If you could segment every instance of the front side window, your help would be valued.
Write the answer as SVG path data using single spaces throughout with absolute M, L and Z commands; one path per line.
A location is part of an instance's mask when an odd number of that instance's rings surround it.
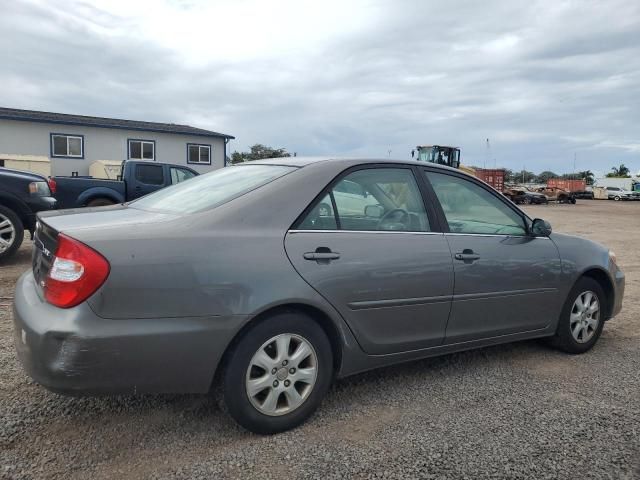
M 136 201 L 131 203 L 132 207 L 145 210 L 160 211 L 179 214 L 187 214 L 211 209 L 257 189 L 295 170 L 295 167 L 268 165 L 247 165 L 226 167 L 204 175 L 199 175 L 188 181 L 159 190 Z
M 188 144 L 188 154 L 187 163 L 192 164 L 202 164 L 211 165 L 211 146 L 209 145 Z
M 197 175 L 193 172 L 183 168 L 174 167 L 170 167 L 171 183 L 176 184 L 189 179 Z
M 77 135 L 55 134 L 51 134 L 51 149 L 53 157 L 72 157 L 83 158 L 83 137 Z
M 137 164 L 135 170 L 135 179 L 141 183 L 152 185 L 164 185 L 163 167 L 161 165 L 145 164 Z
M 316 203 L 299 224 L 297 228 L 305 230 L 333 230 L 337 229 L 356 231 L 430 231 L 430 226 L 423 200 L 411 170 L 402 168 L 372 168 L 354 171 L 337 182 L 326 196 Z
M 504 202 L 479 185 L 467 179 L 447 174 L 431 172 L 425 172 L 443 209 L 450 231 L 454 233 L 483 234 L 526 235 L 526 230 L 523 217 L 513 210 Z
M 131 138 L 128 142 L 128 147 L 129 159 L 136 160 L 155 160 L 155 142 L 151 140 L 131 140 Z

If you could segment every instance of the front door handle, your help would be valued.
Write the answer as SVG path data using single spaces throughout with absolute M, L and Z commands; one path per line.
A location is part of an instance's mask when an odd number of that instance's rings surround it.
M 457 260 L 463 261 L 466 263 L 471 263 L 475 261 L 476 260 L 480 259 L 480 255 L 473 252 L 473 250 L 469 249 L 464 249 L 463 252 L 457 253 L 453 256 Z
M 324 264 L 328 263 L 332 260 L 340 259 L 340 253 L 331 251 L 331 249 L 327 247 L 319 247 L 313 252 L 307 252 L 303 254 L 303 258 L 307 260 L 315 260 L 319 264 Z

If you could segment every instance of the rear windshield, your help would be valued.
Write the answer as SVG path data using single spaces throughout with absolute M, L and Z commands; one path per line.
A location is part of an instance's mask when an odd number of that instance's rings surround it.
M 131 203 L 131 207 L 147 210 L 151 210 L 182 214 L 193 213 L 213 208 L 229 201 L 266 184 L 296 169 L 297 167 L 269 165 L 250 165 L 246 166 L 235 166 L 223 168 L 157 191 Z

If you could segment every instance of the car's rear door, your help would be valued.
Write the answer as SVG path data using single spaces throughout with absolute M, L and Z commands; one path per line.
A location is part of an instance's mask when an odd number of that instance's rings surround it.
M 350 326 L 364 350 L 372 354 L 384 354 L 424 348 L 439 345 L 443 342 L 453 288 L 453 270 L 450 250 L 442 232 L 438 231 L 434 209 L 423 201 L 424 186 L 420 186 L 411 167 L 382 165 L 375 168 L 370 167 L 350 170 L 334 181 L 304 213 L 286 236 L 285 243 L 287 253 L 293 265 L 303 278 L 338 310 Z
M 426 168 L 423 171 L 437 199 L 435 203 L 447 231 L 445 235 L 453 256 L 455 284 L 451 313 L 447 327 L 445 344 L 454 343 L 541 329 L 557 318 L 562 302 L 559 293 L 561 266 L 558 250 L 550 238 L 529 236 L 526 217 L 488 185 L 460 173 Z
M 133 174 L 129 180 L 128 189 L 128 196 L 127 200 L 132 200 L 153 192 L 164 187 L 166 178 L 164 165 L 160 164 L 144 163 L 135 163 Z

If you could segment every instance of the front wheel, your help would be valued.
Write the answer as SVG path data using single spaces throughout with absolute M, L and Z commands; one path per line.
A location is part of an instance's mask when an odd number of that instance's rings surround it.
M 24 227 L 21 220 L 14 211 L 4 206 L 0 205 L 0 261 L 10 257 L 15 253 L 22 243 L 24 235 Z
M 230 354 L 223 377 L 223 392 L 224 402 L 229 413 L 236 422 L 248 430 L 261 434 L 272 434 L 288 430 L 301 424 L 314 413 L 328 390 L 333 376 L 333 359 L 331 345 L 323 330 L 316 322 L 302 314 L 291 312 L 276 315 L 260 322 L 245 333 Z
M 583 277 L 576 284 L 570 292 L 561 314 L 556 333 L 552 340 L 555 346 L 568 353 L 577 354 L 586 352 L 594 346 L 601 334 L 604 325 L 606 300 L 604 291 L 598 282 L 591 278 Z

